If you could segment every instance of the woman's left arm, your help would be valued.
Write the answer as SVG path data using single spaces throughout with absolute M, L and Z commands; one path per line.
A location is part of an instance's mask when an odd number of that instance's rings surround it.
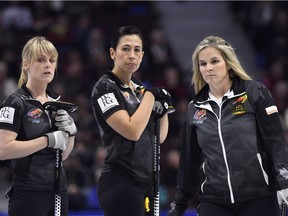
M 62 158 L 63 161 L 67 159 L 74 147 L 75 140 L 75 136 L 70 136 L 67 143 L 66 149 L 67 150 L 63 151 Z
M 165 140 L 167 136 L 169 127 L 169 123 L 168 114 L 165 114 L 160 120 L 160 143 L 163 143 Z
M 275 172 L 275 178 L 279 185 L 280 189 L 288 187 L 288 182 L 287 180 L 288 176 L 287 172 L 288 168 L 288 147 L 286 142 L 285 144 L 284 133 L 277 107 L 268 89 L 265 86 L 261 85 L 257 88 L 259 93 L 255 106 L 255 113 L 257 121 L 257 125 L 259 130 L 260 139 L 269 159 L 273 164 L 274 174 Z

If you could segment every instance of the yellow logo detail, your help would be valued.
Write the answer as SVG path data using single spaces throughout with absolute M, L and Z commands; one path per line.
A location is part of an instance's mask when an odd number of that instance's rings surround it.
M 146 212 L 150 212 L 150 210 L 149 205 L 150 201 L 148 197 L 146 197 L 145 200 L 145 210 Z

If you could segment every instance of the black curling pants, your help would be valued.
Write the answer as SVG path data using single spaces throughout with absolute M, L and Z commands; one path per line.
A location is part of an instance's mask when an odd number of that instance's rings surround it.
M 33 216 L 54 216 L 54 210 L 55 196 L 54 191 L 36 191 L 22 190 L 13 188 L 10 196 L 8 208 L 8 216 L 24 216 L 28 215 Z M 61 216 L 68 216 L 68 200 L 66 191 L 62 192 L 61 199 Z
M 200 205 L 199 212 L 199 216 L 213 216 L 211 215 L 220 216 L 276 216 L 280 215 L 280 209 L 278 204 L 276 192 L 275 191 L 275 195 L 271 196 L 267 196 L 262 198 L 253 199 L 249 201 L 245 202 L 242 202 L 234 204 L 218 204 L 205 202 L 201 202 Z
M 114 173 L 103 173 L 99 180 L 98 191 L 100 205 L 104 212 L 104 216 L 115 216 L 119 215 L 128 216 L 144 216 L 145 214 L 144 202 L 147 189 L 147 187 L 142 187 L 134 183 L 129 177 Z

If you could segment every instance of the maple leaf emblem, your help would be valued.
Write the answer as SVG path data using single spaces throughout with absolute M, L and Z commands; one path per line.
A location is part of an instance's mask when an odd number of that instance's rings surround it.
M 278 171 L 280 171 L 280 175 L 284 177 L 286 179 L 288 179 L 288 170 L 284 168 L 282 168 Z

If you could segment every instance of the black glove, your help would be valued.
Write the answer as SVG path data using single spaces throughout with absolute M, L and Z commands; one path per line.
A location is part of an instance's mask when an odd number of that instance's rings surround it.
M 167 113 L 169 114 L 170 113 L 174 112 L 175 110 L 172 104 L 172 99 L 170 94 L 168 91 L 161 87 L 160 88 L 156 87 L 153 87 L 148 89 L 144 90 L 152 93 L 155 98 L 155 101 L 153 109 L 154 110 L 155 116 L 156 119 L 161 118 Z
M 154 104 L 153 109 L 154 113 L 153 111 L 154 117 L 155 119 L 159 119 L 163 117 L 167 112 L 168 108 L 168 105 L 166 101 L 162 100 L 161 101 L 159 100 L 160 101 L 155 101 Z
M 171 100 L 171 96 L 168 91 L 161 87 L 151 87 L 153 88 L 149 88 L 144 91 L 148 91 L 152 93 L 155 98 L 155 100 L 159 100 L 160 99 L 165 100 L 169 105 L 169 103 Z
M 167 213 L 167 216 L 183 216 L 185 212 L 185 210 L 181 210 L 177 208 L 175 203 L 173 201 L 170 206 L 171 206 L 171 210 Z
M 158 100 L 160 101 L 155 101 L 154 104 L 153 109 L 154 113 L 153 111 L 154 117 L 155 119 L 159 119 L 163 117 L 166 113 L 168 113 L 169 106 L 167 102 L 164 100 Z

